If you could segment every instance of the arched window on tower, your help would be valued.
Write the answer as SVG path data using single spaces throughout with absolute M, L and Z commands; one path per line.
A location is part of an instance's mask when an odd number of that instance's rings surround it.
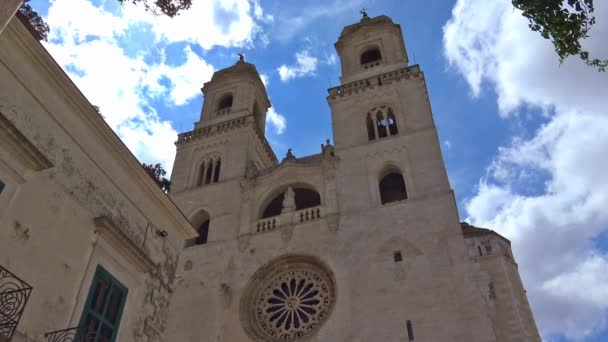
M 200 225 L 199 226 L 197 230 L 197 231 L 199 235 L 196 239 L 194 244 L 198 245 L 207 243 L 208 237 L 209 228 L 210 220 L 208 219 Z
M 391 108 L 388 108 L 387 114 L 388 112 L 387 119 L 389 128 L 389 132 L 391 136 L 396 135 L 398 134 L 398 130 L 396 120 L 393 112 Z
M 369 113 L 368 112 L 366 119 L 366 123 L 368 136 L 368 140 L 375 140 L 376 137 L 375 134 L 374 122 L 371 117 Z
M 198 172 L 197 182 L 196 185 L 198 186 L 202 186 L 203 184 L 204 175 L 205 171 L 205 161 L 201 162 Z
M 222 96 L 219 102 L 218 101 L 217 112 L 218 115 L 226 113 L 228 113 L 233 104 L 233 98 L 232 94 L 227 94 L 223 96 Z
M 366 127 L 369 141 L 396 135 L 399 133 L 395 114 L 391 108 L 386 106 L 374 107 L 370 112 L 367 113 L 366 120 Z
M 406 188 L 403 176 L 401 172 L 397 168 L 392 168 L 384 173 L 379 183 L 379 189 L 381 200 L 381 204 L 385 204 L 388 203 L 402 200 L 407 199 L 407 195 Z
M 208 164 L 205 175 L 205 184 L 209 184 L 210 183 L 212 179 L 213 165 L 213 160 L 206 164 Z
M 221 160 L 219 157 L 216 162 L 214 171 L 213 180 L 214 184 L 216 182 L 218 182 L 220 173 L 221 161 Z
M 381 53 L 378 47 L 373 47 L 366 50 L 361 55 L 360 59 L 360 63 L 361 65 L 365 65 L 369 64 L 373 62 L 379 62 L 382 58 Z
M 219 180 L 221 169 L 221 158 L 215 154 L 214 156 L 210 156 L 204 157 L 197 171 L 194 185 L 199 187 L 204 185 L 213 183 L 217 183 Z
M 197 237 L 187 241 L 185 245 L 187 247 L 204 244 L 208 242 L 209 231 L 210 225 L 210 215 L 204 210 L 199 210 L 190 221 L 197 231 L 198 235 Z
M 387 128 L 386 121 L 385 119 L 382 111 L 378 111 L 376 114 L 376 121 L 378 133 L 378 138 L 383 138 L 387 136 Z

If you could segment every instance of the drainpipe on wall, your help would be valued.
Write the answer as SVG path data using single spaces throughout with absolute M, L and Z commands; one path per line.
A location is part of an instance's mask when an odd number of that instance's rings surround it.
M 1 33 L 15 14 L 23 2 L 23 0 L 0 0 L 0 33 Z

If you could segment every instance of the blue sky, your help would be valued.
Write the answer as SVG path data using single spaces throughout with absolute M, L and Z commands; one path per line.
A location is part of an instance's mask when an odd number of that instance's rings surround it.
M 242 50 L 263 76 L 273 108 L 268 114 L 267 137 L 280 160 L 290 146 L 298 157 L 319 152 L 319 144 L 332 137 L 329 107 L 325 100 L 328 88 L 339 85 L 340 66 L 333 45 L 343 27 L 359 20 L 361 7 L 367 7 L 371 17 L 385 13 L 401 24 L 411 64 L 420 64 L 425 73 L 430 99 L 451 184 L 455 190 L 461 218 L 494 229 L 510 239 L 540 329 L 546 341 L 607 341 L 608 295 L 608 177 L 608 115 L 608 77 L 571 58 L 560 66 L 550 44 L 531 32 L 522 16 L 511 8 L 509 0 L 357 1 L 320 0 L 292 1 L 195 1 L 193 8 L 175 19 L 157 17 L 129 4 L 121 8 L 115 0 L 32 0 L 31 5 L 46 18 L 52 30 L 46 47 L 93 104 L 99 105 L 106 120 L 142 162 L 162 162 L 169 170 L 173 162 L 176 133 L 190 130 L 199 118 L 202 101 L 201 87 L 214 71 L 232 65 Z M 606 58 L 608 47 L 601 42 L 608 32 L 608 4 L 597 2 L 596 7 L 598 22 L 585 46 L 594 54 Z

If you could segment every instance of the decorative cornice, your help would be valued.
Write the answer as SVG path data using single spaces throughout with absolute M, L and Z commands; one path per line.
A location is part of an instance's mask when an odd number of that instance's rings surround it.
M 227 131 L 246 126 L 249 122 L 248 123 L 247 117 L 241 117 L 234 119 L 225 121 L 212 125 L 200 128 L 190 131 L 178 134 L 178 140 L 175 142 L 176 146 L 187 144 L 202 138 L 211 136 L 226 132 Z
M 275 154 L 261 130 L 257 126 L 250 115 L 234 119 L 225 121 L 179 134 L 178 139 L 175 143 L 178 147 L 181 145 L 188 144 L 203 138 L 225 133 L 232 130 L 245 127 L 252 127 L 268 158 L 277 163 L 277 159 Z
M 10 34 L 17 45 L 23 50 L 25 57 L 30 58 L 37 68 L 38 75 L 46 79 L 49 87 L 53 89 L 56 93 L 70 108 L 70 113 L 87 125 L 93 138 L 97 138 L 102 143 L 104 148 L 118 160 L 124 172 L 130 174 L 132 183 L 136 183 L 142 190 L 158 203 L 166 216 L 170 218 L 181 237 L 186 239 L 198 236 L 196 231 L 187 219 L 170 199 L 156 184 L 143 168 L 139 162 L 124 143 L 93 107 L 80 90 L 40 43 L 34 39 L 25 26 L 18 20 L 12 20 L 2 34 L 6 39 Z M 54 107 L 44 96 L 32 92 L 33 96 L 44 106 Z M 107 172 L 107 167 L 97 163 L 97 159 L 82 147 L 90 159 L 98 168 Z M 56 111 L 49 110 L 50 115 L 68 132 L 64 119 L 56 117 Z M 141 200 L 125 192 L 125 196 L 135 203 Z M 119 184 L 114 184 L 118 189 L 124 188 Z M 109 176 L 110 181 L 114 178 Z
M 424 75 L 420 70 L 419 65 L 415 65 L 389 72 L 371 77 L 328 89 L 329 94 L 327 98 L 329 102 L 336 100 L 355 94 L 393 83 L 412 78 L 417 79 L 424 79 Z
M 1 111 L 0 113 L 0 145 L 12 152 L 11 155 L 17 157 L 24 168 L 36 171 L 44 170 L 53 166 L 53 164 L 15 127 Z
M 155 264 L 145 252 L 144 250 L 137 245 L 120 229 L 115 225 L 109 217 L 105 216 L 101 216 L 94 219 L 96 230 L 100 237 L 105 239 L 128 260 L 140 270 L 145 273 L 152 271 L 154 268 Z

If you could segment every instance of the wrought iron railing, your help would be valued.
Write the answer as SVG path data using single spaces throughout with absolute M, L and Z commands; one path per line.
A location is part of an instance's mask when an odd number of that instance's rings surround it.
M 44 334 L 45 338 L 47 338 L 47 342 L 96 342 L 96 332 L 95 330 L 87 332 L 84 326 L 75 327 L 46 333 Z
M 0 265 L 0 336 L 11 340 L 28 301 L 32 288 L 31 286 Z

